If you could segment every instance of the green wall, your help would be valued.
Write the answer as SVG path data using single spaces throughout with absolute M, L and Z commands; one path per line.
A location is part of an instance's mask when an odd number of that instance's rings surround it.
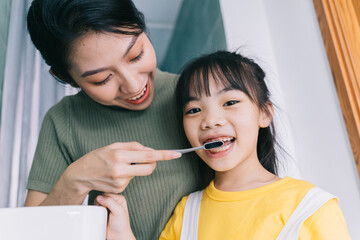
M 217 50 L 226 50 L 226 41 L 219 0 L 184 0 L 179 13 L 171 40 L 163 61 L 160 67 L 162 70 L 174 73 L 178 73 L 186 62 L 192 58 L 204 53 L 208 53 Z

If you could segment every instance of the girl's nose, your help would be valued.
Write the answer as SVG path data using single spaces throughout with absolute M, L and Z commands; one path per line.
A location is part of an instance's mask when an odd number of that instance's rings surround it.
M 201 124 L 201 128 L 205 130 L 206 129 L 210 129 L 223 126 L 225 125 L 226 121 L 224 117 L 218 114 L 216 114 L 209 116 L 209 115 L 205 117 Z

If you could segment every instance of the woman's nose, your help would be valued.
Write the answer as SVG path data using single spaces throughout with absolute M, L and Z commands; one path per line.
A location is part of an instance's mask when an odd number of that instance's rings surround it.
M 206 129 L 210 129 L 223 126 L 226 122 L 225 118 L 220 114 L 214 114 L 216 113 L 209 115 L 208 115 L 204 118 L 201 124 L 201 128 L 205 130 Z
M 124 93 L 125 94 L 136 94 L 140 91 L 143 86 L 143 81 L 142 83 L 141 78 L 138 77 L 134 74 L 130 72 L 124 71 L 120 74 L 120 83 L 119 88 L 120 92 Z

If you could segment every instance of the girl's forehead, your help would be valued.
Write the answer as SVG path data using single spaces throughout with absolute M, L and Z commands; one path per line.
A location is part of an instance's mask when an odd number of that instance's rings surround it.
M 225 82 L 221 80 L 216 79 L 211 75 L 209 75 L 208 79 L 204 80 L 199 78 L 191 82 L 190 86 L 189 87 L 189 95 L 195 97 L 210 96 L 216 93 L 220 92 L 225 89 L 229 90 L 230 89 L 235 89 L 230 86 L 230 84 Z

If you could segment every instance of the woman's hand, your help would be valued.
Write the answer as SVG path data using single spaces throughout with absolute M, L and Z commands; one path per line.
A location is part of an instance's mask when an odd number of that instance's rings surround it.
M 136 142 L 128 142 L 126 143 L 114 143 L 104 147 L 95 150 L 85 155 L 73 163 L 68 167 L 55 185 L 51 192 L 47 195 L 36 191 L 31 191 L 26 200 L 27 206 L 32 205 L 58 205 L 81 204 L 87 195 L 91 190 L 95 190 L 104 192 L 119 193 L 123 192 L 133 177 L 150 175 L 154 171 L 157 161 L 169 160 L 181 157 L 181 154 L 174 151 L 162 150 L 154 150 L 146 147 Z
M 70 178 L 76 183 L 78 183 L 82 192 L 88 192 L 91 190 L 96 190 L 104 192 L 121 193 L 127 186 L 132 178 L 136 176 L 144 176 L 149 175 L 154 171 L 157 161 L 168 160 L 180 157 L 181 155 L 174 151 L 160 150 L 156 151 L 146 147 L 136 142 L 131 142 L 127 143 L 115 143 L 93 151 L 87 154 L 71 165 L 69 171 Z
M 108 193 L 104 193 L 104 194 L 97 197 L 96 200 L 100 205 L 110 210 L 109 214 L 108 219 L 106 239 L 109 240 L 130 240 L 135 239 L 130 226 L 130 222 L 129 217 L 128 210 L 125 197 L 121 195 L 112 194 Z

